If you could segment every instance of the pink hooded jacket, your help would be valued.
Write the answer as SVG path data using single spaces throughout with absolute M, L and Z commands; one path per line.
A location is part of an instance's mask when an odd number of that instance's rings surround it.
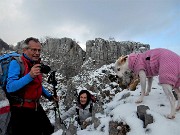
M 128 66 L 129 64 L 129 69 L 131 69 L 137 76 L 140 70 L 144 70 L 148 78 L 149 77 L 155 76 L 159 75 L 159 83 L 162 84 L 169 84 L 176 88 L 180 87 L 180 56 L 175 53 L 171 51 L 166 49 L 158 48 L 159 49 L 155 49 L 149 50 L 143 53 L 139 53 L 135 54 L 133 53 L 129 55 L 129 61 Z

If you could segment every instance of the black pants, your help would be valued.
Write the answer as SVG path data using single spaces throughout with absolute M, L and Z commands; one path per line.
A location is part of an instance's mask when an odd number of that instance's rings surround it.
M 50 121 L 47 116 L 41 105 L 39 105 L 37 109 L 37 112 L 36 110 L 22 107 L 11 107 L 11 113 L 10 126 L 9 131 L 11 132 L 8 134 L 13 135 L 50 135 L 54 132 L 54 128 L 50 122 Z

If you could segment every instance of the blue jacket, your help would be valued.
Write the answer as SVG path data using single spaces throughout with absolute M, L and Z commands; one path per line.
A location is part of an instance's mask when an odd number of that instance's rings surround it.
M 19 90 L 24 87 L 24 86 L 28 84 L 32 81 L 33 81 L 33 79 L 30 75 L 29 73 L 24 76 L 20 78 L 19 79 L 20 71 L 20 67 L 19 63 L 15 60 L 12 60 L 10 63 L 9 69 L 8 71 L 8 75 L 6 88 L 8 93 L 15 92 Z M 50 99 L 52 98 L 52 94 L 47 91 L 43 86 L 42 88 L 42 94 L 46 97 Z M 28 58 L 24 53 L 23 55 L 27 58 Z

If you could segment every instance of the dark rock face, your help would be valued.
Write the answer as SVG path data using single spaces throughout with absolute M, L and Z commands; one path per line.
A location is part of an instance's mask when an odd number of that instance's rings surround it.
M 110 121 L 109 126 L 109 135 L 125 135 L 130 131 L 130 127 L 126 124 L 122 122 L 118 122 Z
M 131 52 L 135 52 L 139 51 L 139 48 L 143 47 L 147 49 L 147 50 L 151 47 L 147 44 L 144 44 L 136 42 L 125 41 L 123 42 L 109 41 L 99 38 L 94 39 L 96 40 L 90 40 L 86 42 L 86 59 L 88 59 L 90 57 L 94 60 L 96 65 L 99 67 L 100 67 L 105 64 L 109 64 L 115 62 L 115 61 L 119 56 L 124 55 L 130 54 Z
M 43 50 L 42 50 L 45 56 L 49 56 L 48 58 L 50 59 L 46 60 L 44 61 L 46 61 L 55 69 L 59 72 L 61 73 L 68 78 L 74 76 L 78 74 L 79 70 L 82 65 L 83 64 L 86 53 L 85 52 L 76 42 L 69 38 L 55 39 L 50 38 L 45 41 L 42 46 Z
M 139 105 L 138 107 L 137 105 L 137 114 L 138 118 L 142 120 L 144 124 L 144 128 L 146 128 L 148 124 L 154 123 L 153 122 L 153 117 L 149 114 L 146 113 L 146 110 L 151 109 L 147 106 L 143 105 Z
M 91 66 L 94 69 L 100 68 L 102 66 L 106 64 L 114 63 L 121 55 L 126 55 L 131 53 L 132 52 L 136 52 L 140 51 L 140 48 L 144 48 L 144 50 L 148 50 L 150 49 L 150 45 L 137 42 L 125 41 L 120 42 L 105 40 L 101 38 L 97 38 L 94 40 L 88 40 L 86 43 L 86 51 L 83 50 L 78 43 L 70 38 L 64 38 L 58 39 L 60 38 L 46 38 L 42 43 L 42 59 L 45 63 L 46 64 L 50 65 L 52 70 L 55 70 L 60 73 L 64 76 L 66 76 L 67 79 L 76 75 L 80 72 L 82 72 L 83 68 L 82 65 L 91 58 Z M 22 51 L 22 47 L 23 41 L 19 42 L 18 42 L 16 48 L 15 46 L 15 50 L 21 53 Z
M 109 41 L 99 38 L 94 39 L 96 40 L 90 40 L 86 42 L 86 51 L 83 50 L 76 42 L 69 38 L 64 38 L 60 39 L 48 38 L 43 44 L 43 52 L 45 56 L 49 56 L 49 60 L 47 60 L 52 67 L 57 70 L 68 78 L 77 75 L 80 71 L 84 70 L 81 67 L 85 61 L 89 60 L 90 57 L 92 61 L 91 63 L 92 67 L 97 68 L 98 68 L 106 64 L 114 63 L 118 57 L 122 55 L 126 55 L 132 52 L 135 52 L 139 50 L 139 48 L 143 47 L 147 50 L 151 47 L 147 44 L 145 44 L 134 42 L 129 42 L 131 41 L 123 42 Z

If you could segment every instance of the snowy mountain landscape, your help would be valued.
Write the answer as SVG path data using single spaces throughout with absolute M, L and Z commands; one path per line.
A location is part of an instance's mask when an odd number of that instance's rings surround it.
M 43 96 L 39 100 L 48 117 L 55 128 L 53 135 L 180 135 L 180 111 L 177 111 L 174 119 L 169 119 L 165 116 L 170 113 L 170 103 L 158 81 L 158 76 L 153 78 L 152 90 L 149 96 L 145 96 L 143 102 L 139 104 L 135 103 L 141 94 L 140 84 L 137 78 L 135 87 L 129 87 L 135 76 L 127 71 L 123 79 L 118 77 L 114 71 L 114 62 L 121 56 L 129 55 L 131 53 L 141 53 L 148 50 L 158 48 L 163 48 L 168 49 L 176 53 L 180 56 L 180 0 L 53 0 L 0 0 L 0 56 L 5 53 L 15 51 L 21 54 L 23 51 L 24 41 L 29 37 L 33 37 L 38 38 L 42 46 L 38 52 L 41 52 L 41 61 L 44 65 L 48 65 L 51 69 L 50 73 L 43 75 L 43 87 L 53 94 L 56 95 L 61 99 L 57 102 L 50 101 Z M 68 118 L 62 122 L 60 118 L 66 111 L 77 103 L 77 96 L 81 90 L 87 90 L 96 98 L 96 102 L 93 104 L 92 115 L 85 124 L 86 128 L 83 131 L 77 123 L 77 114 Z M 0 115 L 0 135 L 5 131 L 10 116 L 9 112 L 4 115 Z M 4 92 L 0 89 L 0 109 L 5 107 L 10 107 Z M 54 82 L 48 80 L 53 73 L 55 73 Z M 176 64 L 179 63 L 173 59 L 171 63 Z M 25 131 L 28 135 L 29 130 Z M 25 122 L 20 122 L 25 125 Z
M 57 84 L 56 88 L 57 94 L 60 98 L 58 109 L 61 115 L 67 111 L 71 107 L 76 104 L 77 94 L 82 90 L 88 90 L 97 98 L 97 102 L 94 105 L 94 111 L 91 119 L 93 123 L 89 123 L 85 130 L 81 130 L 79 127 L 76 120 L 76 116 L 66 119 L 63 123 L 60 123 L 58 111 L 56 109 L 56 115 L 54 110 L 55 104 L 42 97 L 41 103 L 47 114 L 51 122 L 55 127 L 55 131 L 52 135 L 92 135 L 90 134 L 99 135 L 180 135 L 180 112 L 176 112 L 176 118 L 171 120 L 165 117 L 170 111 L 170 105 L 168 100 L 160 85 L 158 83 L 158 76 L 154 77 L 151 94 L 145 97 L 143 102 L 139 104 L 135 103 L 140 94 L 140 85 L 138 84 L 135 91 L 131 91 L 125 87 L 120 85 L 121 81 L 116 75 L 114 71 L 114 64 L 116 57 L 123 53 L 129 53 L 133 50 L 135 50 L 140 48 L 145 45 L 134 42 L 115 42 L 99 39 L 89 42 L 89 50 L 85 53 L 73 40 L 65 38 L 62 39 L 50 39 L 46 41 L 43 50 L 46 55 L 42 55 L 42 61 L 51 66 L 52 70 L 49 74 L 44 76 L 43 86 L 51 92 L 53 93 L 54 88 L 53 85 L 48 83 L 48 78 L 53 71 L 56 71 L 56 76 Z M 146 125 L 138 116 L 137 109 L 140 105 L 144 105 L 150 108 L 145 112 L 153 119 Z M 78 73 L 74 76 L 68 77 L 66 75 L 73 75 L 74 70 Z M 5 106 L 5 103 L 1 103 L 1 106 Z M 0 53 L 5 53 L 2 49 Z M 111 64 L 103 64 L 103 62 L 109 63 Z M 122 52 L 119 54 L 114 52 Z M 150 46 L 146 45 L 147 49 Z M 106 57 L 101 58 L 102 55 Z M 59 54 L 58 58 L 56 54 Z M 63 75 L 64 71 L 65 75 Z
M 96 128 L 94 128 L 94 124 L 90 125 L 84 130 L 77 129 L 77 135 L 93 135 L 91 134 L 98 135 L 113 135 L 109 133 L 110 131 L 109 125 L 110 121 L 119 122 L 117 123 L 122 123 L 129 126 L 128 128 L 129 128 L 126 134 L 129 135 L 179 135 L 180 131 L 179 124 L 180 126 L 180 112 L 176 112 L 176 118 L 171 120 L 166 118 L 165 116 L 170 110 L 170 106 L 169 102 L 162 89 L 158 84 L 158 77 L 154 77 L 153 83 L 152 90 L 149 96 L 145 97 L 143 103 L 139 104 L 136 104 L 135 101 L 138 97 L 140 94 L 140 86 L 138 85 L 136 90 L 134 91 L 130 91 L 126 89 L 122 91 L 117 93 L 113 96 L 112 100 L 107 99 L 103 101 L 104 102 L 103 109 L 104 109 L 103 113 L 98 113 L 94 115 L 100 120 L 100 125 Z M 137 106 L 139 106 L 140 105 L 145 105 L 149 107 L 151 109 L 147 110 L 148 115 L 149 113 L 153 118 L 153 123 L 149 124 L 148 124 L 146 128 L 143 128 L 143 121 L 138 118 L 137 115 Z M 112 69 L 113 65 L 114 64 L 109 64 L 111 65 L 105 65 L 102 67 L 96 70 L 91 72 L 88 77 L 89 79 L 86 83 L 92 84 L 93 82 L 92 81 L 97 79 L 97 77 L 103 77 L 104 74 L 101 72 L 105 70 L 112 74 L 114 73 Z M 106 88 L 101 91 L 109 90 L 111 94 L 116 92 L 110 86 L 110 84 L 106 84 Z M 63 134 L 63 130 L 59 129 L 52 135 L 59 135 Z M 48 115 L 51 119 L 52 123 L 54 122 L 53 112 Z M 63 112 L 63 107 L 64 109 L 61 99 L 60 102 L 60 108 L 62 114 Z M 82 84 L 76 88 L 78 92 L 85 84 Z M 75 82 L 81 78 L 74 77 L 72 80 Z M 122 127 L 116 127 L 118 132 L 119 129 L 119 134 L 117 135 L 121 135 L 120 131 Z M 76 121 L 71 120 L 71 123 Z M 98 85 L 102 83 L 97 81 L 99 83 Z M 108 100 L 109 102 L 105 103 Z M 60 90 L 59 93 L 61 93 Z M 66 122 L 69 123 L 69 121 Z M 125 97 L 123 96 L 126 95 Z M 68 128 L 68 123 L 67 126 Z
M 53 0 L 0 0 L 0 55 L 14 51 L 21 54 L 23 51 L 24 41 L 29 37 L 33 37 L 38 38 L 41 44 L 41 48 L 27 48 L 41 52 L 41 63 L 50 67 L 51 71 L 47 74 L 43 74 L 43 86 L 53 95 L 57 95 L 60 100 L 56 102 L 50 101 L 43 96 L 39 100 L 47 115 L 55 129 L 53 135 L 180 135 L 180 110 L 176 112 L 175 118 L 171 119 L 165 118 L 170 111 L 171 107 L 170 103 L 158 81 L 158 76 L 154 76 L 151 92 L 148 96 L 145 96 L 143 102 L 139 104 L 135 103 L 141 94 L 141 89 L 139 81 L 131 72 L 127 72 L 123 78 L 119 78 L 114 71 L 114 64 L 119 57 L 135 53 L 143 52 L 151 49 L 162 48 L 168 49 L 176 53 L 180 56 L 180 37 L 180 0 Z M 81 124 L 87 128 L 82 130 L 77 121 L 78 116 L 77 114 L 60 122 L 60 117 L 70 108 L 76 105 L 78 93 L 82 90 L 87 90 L 96 97 L 96 101 L 93 105 L 92 112 L 92 117 L 87 119 L 88 122 Z M 4 135 L 10 115 L 9 111 L 10 107 L 4 92 L 0 87 L 0 135 Z M 35 131 L 33 126 L 27 126 L 27 121 L 20 122 L 18 118 L 17 122 L 19 122 Z M 2 116 L 1 109 L 1 108 L 7 108 L 6 113 Z M 172 64 L 177 64 L 177 60 L 172 60 Z M 162 60 L 168 59 L 169 55 L 165 55 L 168 56 Z M 178 71 L 180 71 L 180 66 L 177 66 Z M 55 76 L 50 78 L 53 72 Z M 28 129 L 24 134 L 29 133 Z M 178 76 L 180 79 L 180 74 L 176 73 Z M 176 94 L 172 91 L 176 99 Z

